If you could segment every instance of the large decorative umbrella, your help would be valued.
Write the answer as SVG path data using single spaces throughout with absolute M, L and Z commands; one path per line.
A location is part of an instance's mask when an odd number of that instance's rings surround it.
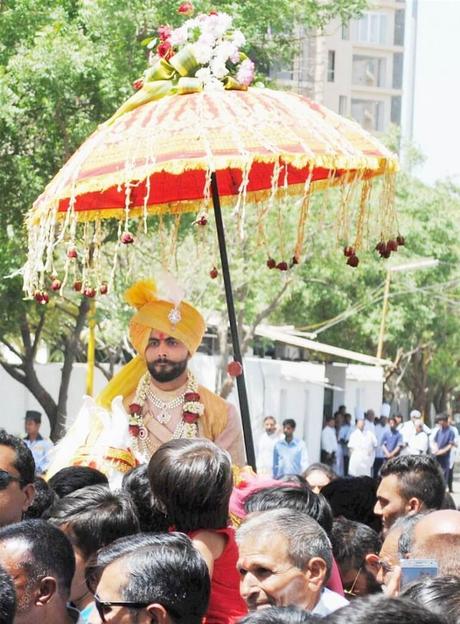
M 227 75 L 220 85 L 207 85 L 196 78 L 200 64 L 193 58 L 194 49 L 187 45 L 175 57 L 158 59 L 145 76 L 142 88 L 107 122 L 92 134 L 62 168 L 34 204 L 28 216 L 29 256 L 24 270 L 25 290 L 39 301 L 47 301 L 49 288 L 60 291 L 68 284 L 89 297 L 108 291 L 110 277 L 101 275 L 98 260 L 105 220 L 116 219 L 119 224 L 119 246 L 133 244 L 135 237 L 133 219 L 150 215 L 197 213 L 196 224 L 208 224 L 208 210 L 214 210 L 235 360 L 242 364 L 220 204 L 230 204 L 238 218 L 244 221 L 245 211 L 255 204 L 261 223 L 279 198 L 290 198 L 292 210 L 298 210 L 298 227 L 291 254 L 276 265 L 279 270 L 285 270 L 300 260 L 311 192 L 338 185 L 342 190 L 337 208 L 337 223 L 349 265 L 356 266 L 371 212 L 370 196 L 373 177 L 383 176 L 376 218 L 378 246 L 381 255 L 388 255 L 401 240 L 393 208 L 394 175 L 398 167 L 396 158 L 375 138 L 354 122 L 338 115 L 298 94 L 262 88 L 249 88 Z M 249 463 L 255 464 L 244 377 L 243 373 L 236 378 Z M 65 262 L 59 269 L 55 264 L 60 246 L 64 250 Z M 268 267 L 274 268 L 275 262 L 269 258 Z

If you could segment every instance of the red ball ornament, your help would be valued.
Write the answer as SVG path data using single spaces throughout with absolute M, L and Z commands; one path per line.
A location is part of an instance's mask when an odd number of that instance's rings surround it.
M 132 414 L 140 414 L 142 411 L 142 406 L 139 404 L 135 403 L 131 403 L 129 406 L 129 413 Z
M 144 84 L 143 78 L 139 78 L 132 83 L 132 85 L 135 90 L 140 90 L 143 86 L 143 82 Z
M 279 262 L 276 266 L 277 269 L 281 271 L 287 271 L 289 267 L 288 266 L 287 262 L 283 261 L 281 262 Z
M 54 279 L 51 284 L 51 289 L 54 291 L 59 291 L 61 287 L 61 281 L 58 279 Z
M 202 226 L 206 226 L 208 222 L 206 215 L 202 215 L 196 222 L 196 224 Z
M 359 262 L 359 258 L 355 255 L 352 255 L 348 257 L 347 261 L 347 265 L 348 265 L 354 268 L 358 266 Z
M 129 232 L 125 232 L 121 235 L 121 239 L 120 239 L 122 244 L 131 244 L 134 242 L 134 238 L 132 234 Z
M 380 253 L 385 250 L 386 250 L 386 245 L 384 241 L 379 241 L 376 245 L 374 249 Z
M 399 234 L 396 238 L 396 241 L 399 246 L 404 246 L 405 244 L 405 240 L 404 236 L 400 235 Z
M 392 239 L 389 239 L 387 243 L 387 249 L 393 252 L 397 251 L 398 247 L 398 244 L 396 240 Z
M 82 281 L 76 280 L 73 285 L 73 289 L 77 292 L 80 292 L 82 288 Z
M 345 257 L 352 257 L 355 253 L 354 248 L 351 246 L 345 246 L 343 252 Z
M 183 412 L 183 419 L 186 423 L 191 424 L 195 424 L 198 420 L 198 414 L 197 414 L 190 412 L 187 411 Z
M 34 298 L 36 302 L 41 303 L 42 303 L 43 299 L 43 293 L 40 291 L 38 290 L 34 292 Z
M 96 294 L 96 292 L 95 288 L 91 287 L 86 287 L 83 292 L 84 296 L 90 298 L 94 298 Z
M 139 435 L 140 429 L 139 425 L 129 425 L 129 434 L 133 437 L 138 437 Z
M 104 283 L 101 284 L 99 288 L 99 292 L 102 296 L 103 295 L 107 294 L 108 290 L 108 284 L 104 282 Z
M 293 256 L 291 262 L 291 264 L 292 266 L 300 264 L 299 263 L 299 259 L 295 256 Z
M 76 248 L 74 247 L 72 247 L 68 249 L 67 253 L 67 257 L 71 259 L 75 259 L 78 257 L 78 253 Z
M 276 268 L 276 262 L 273 258 L 269 257 L 269 258 L 266 263 L 266 264 L 269 269 L 273 269 Z
M 184 401 L 187 402 L 199 402 L 200 400 L 200 396 L 198 393 L 192 392 L 186 392 L 184 396 Z
M 240 376 L 243 372 L 243 368 L 241 363 L 237 361 L 233 361 L 228 364 L 227 369 L 228 374 L 232 377 L 236 377 Z
M 216 279 L 218 276 L 218 271 L 216 267 L 212 267 L 214 268 L 209 272 L 211 279 Z

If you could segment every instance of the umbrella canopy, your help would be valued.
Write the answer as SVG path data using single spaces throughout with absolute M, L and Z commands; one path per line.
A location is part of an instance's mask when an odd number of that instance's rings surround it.
M 114 218 L 124 221 L 124 235 L 129 231 L 131 218 L 149 214 L 177 213 L 204 210 L 210 197 L 211 172 L 215 172 L 222 203 L 240 204 L 253 201 L 273 200 L 278 194 L 304 197 L 313 190 L 339 184 L 367 183 L 375 176 L 386 175 L 383 192 L 387 197 L 380 233 L 382 239 L 396 237 L 397 229 L 391 205 L 392 178 L 398 167 L 397 158 L 374 137 L 354 122 L 344 118 L 300 95 L 268 89 L 251 88 L 246 91 L 224 90 L 170 96 L 144 104 L 99 127 L 67 162 L 33 205 L 27 219 L 29 235 L 29 258 L 25 270 L 25 287 L 29 295 L 44 287 L 46 271 L 53 272 L 52 255 L 60 244 L 71 250 L 71 261 L 77 251 L 85 257 L 76 223 Z M 358 205 L 363 220 L 366 211 Z M 350 222 L 357 217 L 349 212 Z M 122 242 L 132 242 L 126 236 Z

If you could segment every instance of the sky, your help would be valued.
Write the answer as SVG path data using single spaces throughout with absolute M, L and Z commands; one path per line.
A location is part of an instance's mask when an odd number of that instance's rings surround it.
M 420 147 L 427 159 L 423 166 L 413 172 L 429 184 L 450 175 L 460 185 L 460 0 L 418 0 L 418 21 L 415 75 L 414 106 L 414 143 Z

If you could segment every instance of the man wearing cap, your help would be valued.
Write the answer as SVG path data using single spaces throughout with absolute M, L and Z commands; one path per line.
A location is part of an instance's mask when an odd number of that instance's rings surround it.
M 40 412 L 32 410 L 27 410 L 25 418 L 25 427 L 26 435 L 24 439 L 25 443 L 31 451 L 34 458 L 36 469 L 36 475 L 39 476 L 45 473 L 50 461 L 49 454 L 54 445 L 50 440 L 43 438 L 39 432 L 41 424 L 41 416 Z
M 403 422 L 401 426 L 400 430 L 403 440 L 403 447 L 401 451 L 401 456 L 403 456 L 411 454 L 410 449 L 412 438 L 417 434 L 415 423 L 421 419 L 421 413 L 418 409 L 413 409 L 410 413 L 410 417 L 409 421 Z M 431 432 L 427 426 L 423 424 L 423 431 L 429 436 Z
M 68 457 L 68 449 L 52 467 L 53 473 L 60 468 L 67 454 L 67 463 L 89 465 L 109 473 L 115 465 L 119 473 L 129 471 L 137 462 L 146 463 L 159 446 L 173 438 L 206 437 L 228 451 L 234 464 L 243 465 L 245 458 L 241 422 L 235 407 L 199 384 L 188 368 L 188 362 L 200 346 L 206 327 L 205 321 L 197 309 L 182 299 L 182 293 L 176 284 L 169 284 L 164 296 L 160 296 L 153 281 L 146 280 L 134 284 L 125 294 L 126 301 L 138 310 L 129 323 L 129 336 L 137 355 L 116 374 L 94 402 L 88 398 L 77 421 L 66 436 L 79 440 L 79 444 L 73 444 L 72 461 Z M 85 417 L 90 426 L 83 435 Z M 114 474 L 108 476 L 115 483 Z M 102 454 L 105 461 L 99 461 Z

